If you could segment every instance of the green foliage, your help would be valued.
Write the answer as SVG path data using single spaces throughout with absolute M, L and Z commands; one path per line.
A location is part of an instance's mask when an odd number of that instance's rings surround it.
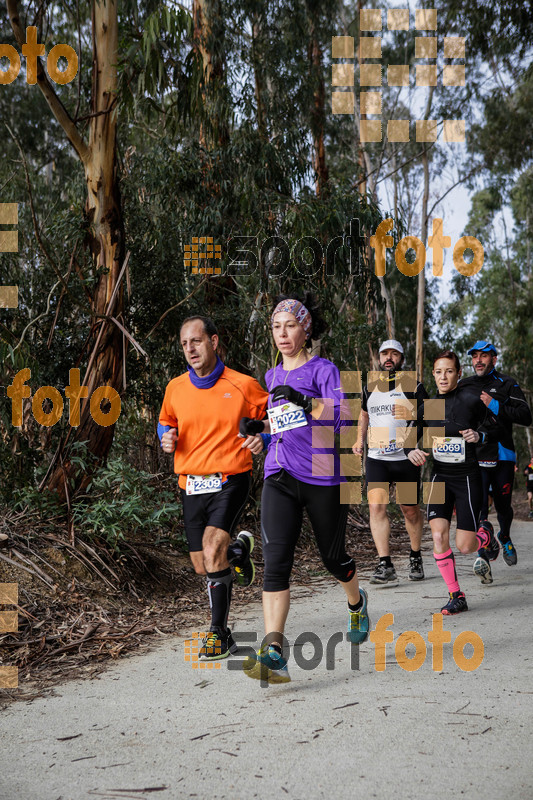
M 56 494 L 46 491 L 40 492 L 31 484 L 15 492 L 15 508 L 38 514 L 43 523 L 59 524 L 70 521 L 78 535 L 103 541 L 115 550 L 120 551 L 120 542 L 141 533 L 148 540 L 163 536 L 176 536 L 176 525 L 180 522 L 182 513 L 181 504 L 176 503 L 172 487 L 176 479 L 163 481 L 115 457 L 97 471 L 83 494 L 76 498 L 69 515 L 67 507 L 59 502 Z M 70 457 L 72 461 L 78 460 L 81 467 L 88 467 L 82 455 Z
M 350 219 L 361 221 L 361 256 L 381 217 L 395 216 L 394 240 L 418 231 L 422 179 L 419 142 L 367 145 L 378 178 L 389 175 L 388 211 L 380 212 L 376 192 L 360 195 L 363 156 L 353 117 L 329 114 L 331 35 L 358 35 L 356 6 L 343 2 L 320 3 L 316 0 L 205 0 L 211 24 L 198 34 L 188 9 L 164 0 L 124 0 L 119 19 L 118 153 L 126 248 L 131 254 L 122 323 L 148 353 L 147 361 L 130 346 L 126 356 L 127 387 L 110 462 L 99 470 L 83 497 L 71 497 L 74 525 L 114 545 L 132 532 L 167 530 L 177 514 L 172 492 L 149 477 L 171 470 L 155 438 L 157 415 L 167 381 L 185 368 L 178 341 L 181 319 L 192 313 L 211 313 L 218 325 L 227 362 L 260 378 L 272 363 L 269 316 L 274 295 L 292 288 L 311 288 L 321 299 L 328 325 L 320 350 L 345 370 L 370 367 L 370 349 L 386 334 L 382 289 L 367 263 L 355 272 L 341 248 L 332 274 L 322 262 L 316 270 L 299 269 L 294 255 L 303 237 L 314 237 L 325 252 L 329 240 L 346 235 Z M 486 265 L 476 279 L 454 278 L 454 301 L 445 311 L 439 337 L 463 350 L 474 335 L 496 337 L 504 352 L 504 366 L 532 388 L 530 311 L 532 304 L 530 239 L 533 223 L 531 164 L 532 68 L 523 69 L 531 36 L 531 16 L 519 2 L 438 0 L 439 33 L 467 36 L 469 81 L 463 92 L 442 91 L 432 110 L 437 118 L 475 118 L 469 145 L 473 164 L 484 164 L 486 181 L 474 198 L 469 232 L 486 242 Z M 20 306 L 15 310 L 0 309 L 0 383 L 6 387 L 21 367 L 32 368 L 31 389 L 48 384 L 64 391 L 70 367 L 86 367 L 96 328 L 90 297 L 97 278 L 86 244 L 86 188 L 83 170 L 37 86 L 27 86 L 22 75 L 12 84 L 0 87 L 0 120 L 4 123 L 0 167 L 1 202 L 19 202 L 19 253 L 0 256 L 0 285 L 19 284 Z M 19 501 L 51 517 L 66 514 L 49 495 L 35 490 L 67 425 L 66 418 L 46 432 L 32 421 L 28 406 L 22 430 L 12 429 L 10 400 L 0 397 L 0 495 L 9 502 L 17 489 Z M 65 107 L 86 137 L 92 76 L 91 4 L 81 1 L 77 6 L 42 4 L 47 47 L 65 41 L 81 50 L 79 81 L 56 89 Z M 396 330 L 413 364 L 415 281 L 398 273 L 390 247 L 386 279 Z M 224 275 L 205 279 L 184 266 L 185 246 L 196 236 L 212 236 L 222 246 Z M 386 39 L 382 64 L 414 63 L 414 32 Z M 329 179 L 327 186 L 317 197 L 312 145 L 322 122 Z M 433 355 L 431 328 L 437 318 L 438 281 L 429 282 L 426 307 L 426 356 Z M 515 226 L 504 249 L 496 241 L 494 220 L 511 201 Z M 410 107 L 384 86 L 384 119 L 413 117 Z M 230 269 L 231 239 L 247 237 L 251 268 Z M 452 165 L 457 152 L 434 146 L 429 154 L 432 177 Z M 292 257 L 286 271 L 275 269 L 276 249 L 262 247 L 271 236 L 283 238 Z M 487 91 L 483 83 L 491 71 L 509 78 L 510 88 Z M 90 466 L 82 445 L 62 454 L 85 470 Z M 213 80 L 203 74 L 202 47 L 212 55 Z M 483 117 L 471 111 L 484 92 Z M 313 47 L 322 57 L 321 69 L 312 60 Z M 8 19 L 4 0 L 0 0 L 0 18 Z M 323 109 L 315 110 L 323 86 Z M 4 41 L 15 44 L 8 26 Z M 19 3 L 23 17 L 31 6 Z
M 533 153 L 533 135 L 530 122 L 533 110 L 533 67 L 529 66 L 519 77 L 513 90 L 497 88 L 485 102 L 483 123 L 473 126 L 471 146 L 482 153 L 486 169 L 511 177 L 515 170 L 520 170 L 531 160 Z
M 142 531 L 148 539 L 165 532 L 170 532 L 181 515 L 181 505 L 176 503 L 173 492 L 155 483 L 152 476 L 117 459 L 112 459 L 108 464 L 98 470 L 87 489 L 87 496 L 80 499 L 75 505 L 72 518 L 75 529 L 83 530 L 84 534 L 101 538 L 114 548 L 119 549 L 121 540 Z

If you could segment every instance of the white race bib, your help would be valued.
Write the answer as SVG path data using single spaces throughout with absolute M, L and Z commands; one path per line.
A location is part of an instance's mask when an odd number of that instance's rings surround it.
M 433 455 L 436 460 L 443 463 L 463 463 L 465 460 L 465 440 L 461 437 L 433 437 Z
M 268 416 L 270 423 L 270 430 L 272 434 L 283 432 L 283 431 L 305 426 L 308 424 L 305 413 L 302 408 L 290 402 L 287 402 L 275 408 L 268 409 Z
M 222 473 L 213 473 L 215 474 L 201 475 L 187 475 L 186 492 L 187 495 L 196 495 L 219 492 L 222 488 Z
M 393 440 L 388 443 L 380 445 L 378 451 L 380 455 L 391 453 L 399 451 L 402 448 L 398 446 L 396 440 Z

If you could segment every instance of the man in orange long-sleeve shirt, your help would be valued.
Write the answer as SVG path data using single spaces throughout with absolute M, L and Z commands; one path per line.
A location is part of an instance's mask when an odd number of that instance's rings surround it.
M 261 420 L 265 417 L 268 395 L 253 378 L 227 368 L 216 353 L 219 341 L 215 326 L 209 318 L 194 315 L 183 322 L 180 335 L 184 355 L 189 371 L 170 381 L 166 389 L 158 426 L 162 448 L 167 453 L 174 452 L 174 472 L 178 474 L 183 506 L 185 528 L 191 560 L 197 574 L 206 574 L 211 614 L 210 633 L 206 635 L 199 652 L 200 660 L 216 660 L 226 657 L 237 648 L 227 625 L 233 579 L 228 556 L 234 566 L 237 579 L 241 585 L 250 585 L 256 572 L 250 557 L 254 543 L 252 535 L 242 531 L 231 544 L 231 537 L 247 499 L 251 480 L 252 454 L 263 450 L 263 439 L 257 435 L 239 439 L 239 423 L 242 417 Z

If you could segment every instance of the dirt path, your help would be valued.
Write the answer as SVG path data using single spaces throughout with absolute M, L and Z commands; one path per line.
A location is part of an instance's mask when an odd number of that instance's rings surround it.
M 54 689 L 54 695 L 11 705 L 1 716 L 0 795 L 3 800 L 81 800 L 85 798 L 245 798 L 263 797 L 317 798 L 343 796 L 353 792 L 360 797 L 423 799 L 434 797 L 500 798 L 506 796 L 527 800 L 533 795 L 533 777 L 530 754 L 532 696 L 531 578 L 533 523 L 516 522 L 513 529 L 520 561 L 511 569 L 499 558 L 494 566 L 495 584 L 484 588 L 471 572 L 472 557 L 458 557 L 459 578 L 470 605 L 469 613 L 444 620 L 444 629 L 451 632 L 452 643 L 444 645 L 442 671 L 433 671 L 428 632 L 443 599 L 443 585 L 430 555 L 425 558 L 427 579 L 418 585 L 406 581 L 407 568 L 400 568 L 401 582 L 397 589 L 377 590 L 369 586 L 369 607 L 373 628 L 384 613 L 393 613 L 394 644 L 387 644 L 385 671 L 375 669 L 376 647 L 368 641 L 356 653 L 343 641 L 312 670 L 304 663 L 318 654 L 319 645 L 296 643 L 290 662 L 292 684 L 265 688 L 241 674 L 238 656 L 221 664 L 220 669 L 195 669 L 184 658 L 184 638 L 172 637 L 148 654 L 126 658 L 93 680 L 72 681 Z M 332 634 L 344 632 L 345 611 L 340 589 L 325 582 L 297 591 L 286 634 L 292 643 L 304 632 L 318 636 L 326 653 L 333 650 Z M 418 671 L 406 671 L 398 665 L 394 650 L 400 634 L 407 630 L 419 633 L 428 652 Z M 483 662 L 473 671 L 459 669 L 460 647 L 453 651 L 453 642 L 464 631 L 472 631 L 484 641 Z M 260 606 L 239 612 L 234 629 L 242 635 L 262 634 Z M 467 645 L 463 652 L 467 659 L 480 650 Z

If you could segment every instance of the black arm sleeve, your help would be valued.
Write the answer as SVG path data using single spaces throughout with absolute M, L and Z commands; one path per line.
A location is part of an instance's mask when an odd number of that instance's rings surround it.
M 507 419 L 514 424 L 528 426 L 532 424 L 532 415 L 531 410 L 523 393 L 518 384 L 511 385 L 507 399 L 501 404 L 498 416 Z
M 485 444 L 498 442 L 500 437 L 500 429 L 496 417 L 481 400 L 476 406 L 477 417 L 475 430 L 481 435 L 480 444 Z

